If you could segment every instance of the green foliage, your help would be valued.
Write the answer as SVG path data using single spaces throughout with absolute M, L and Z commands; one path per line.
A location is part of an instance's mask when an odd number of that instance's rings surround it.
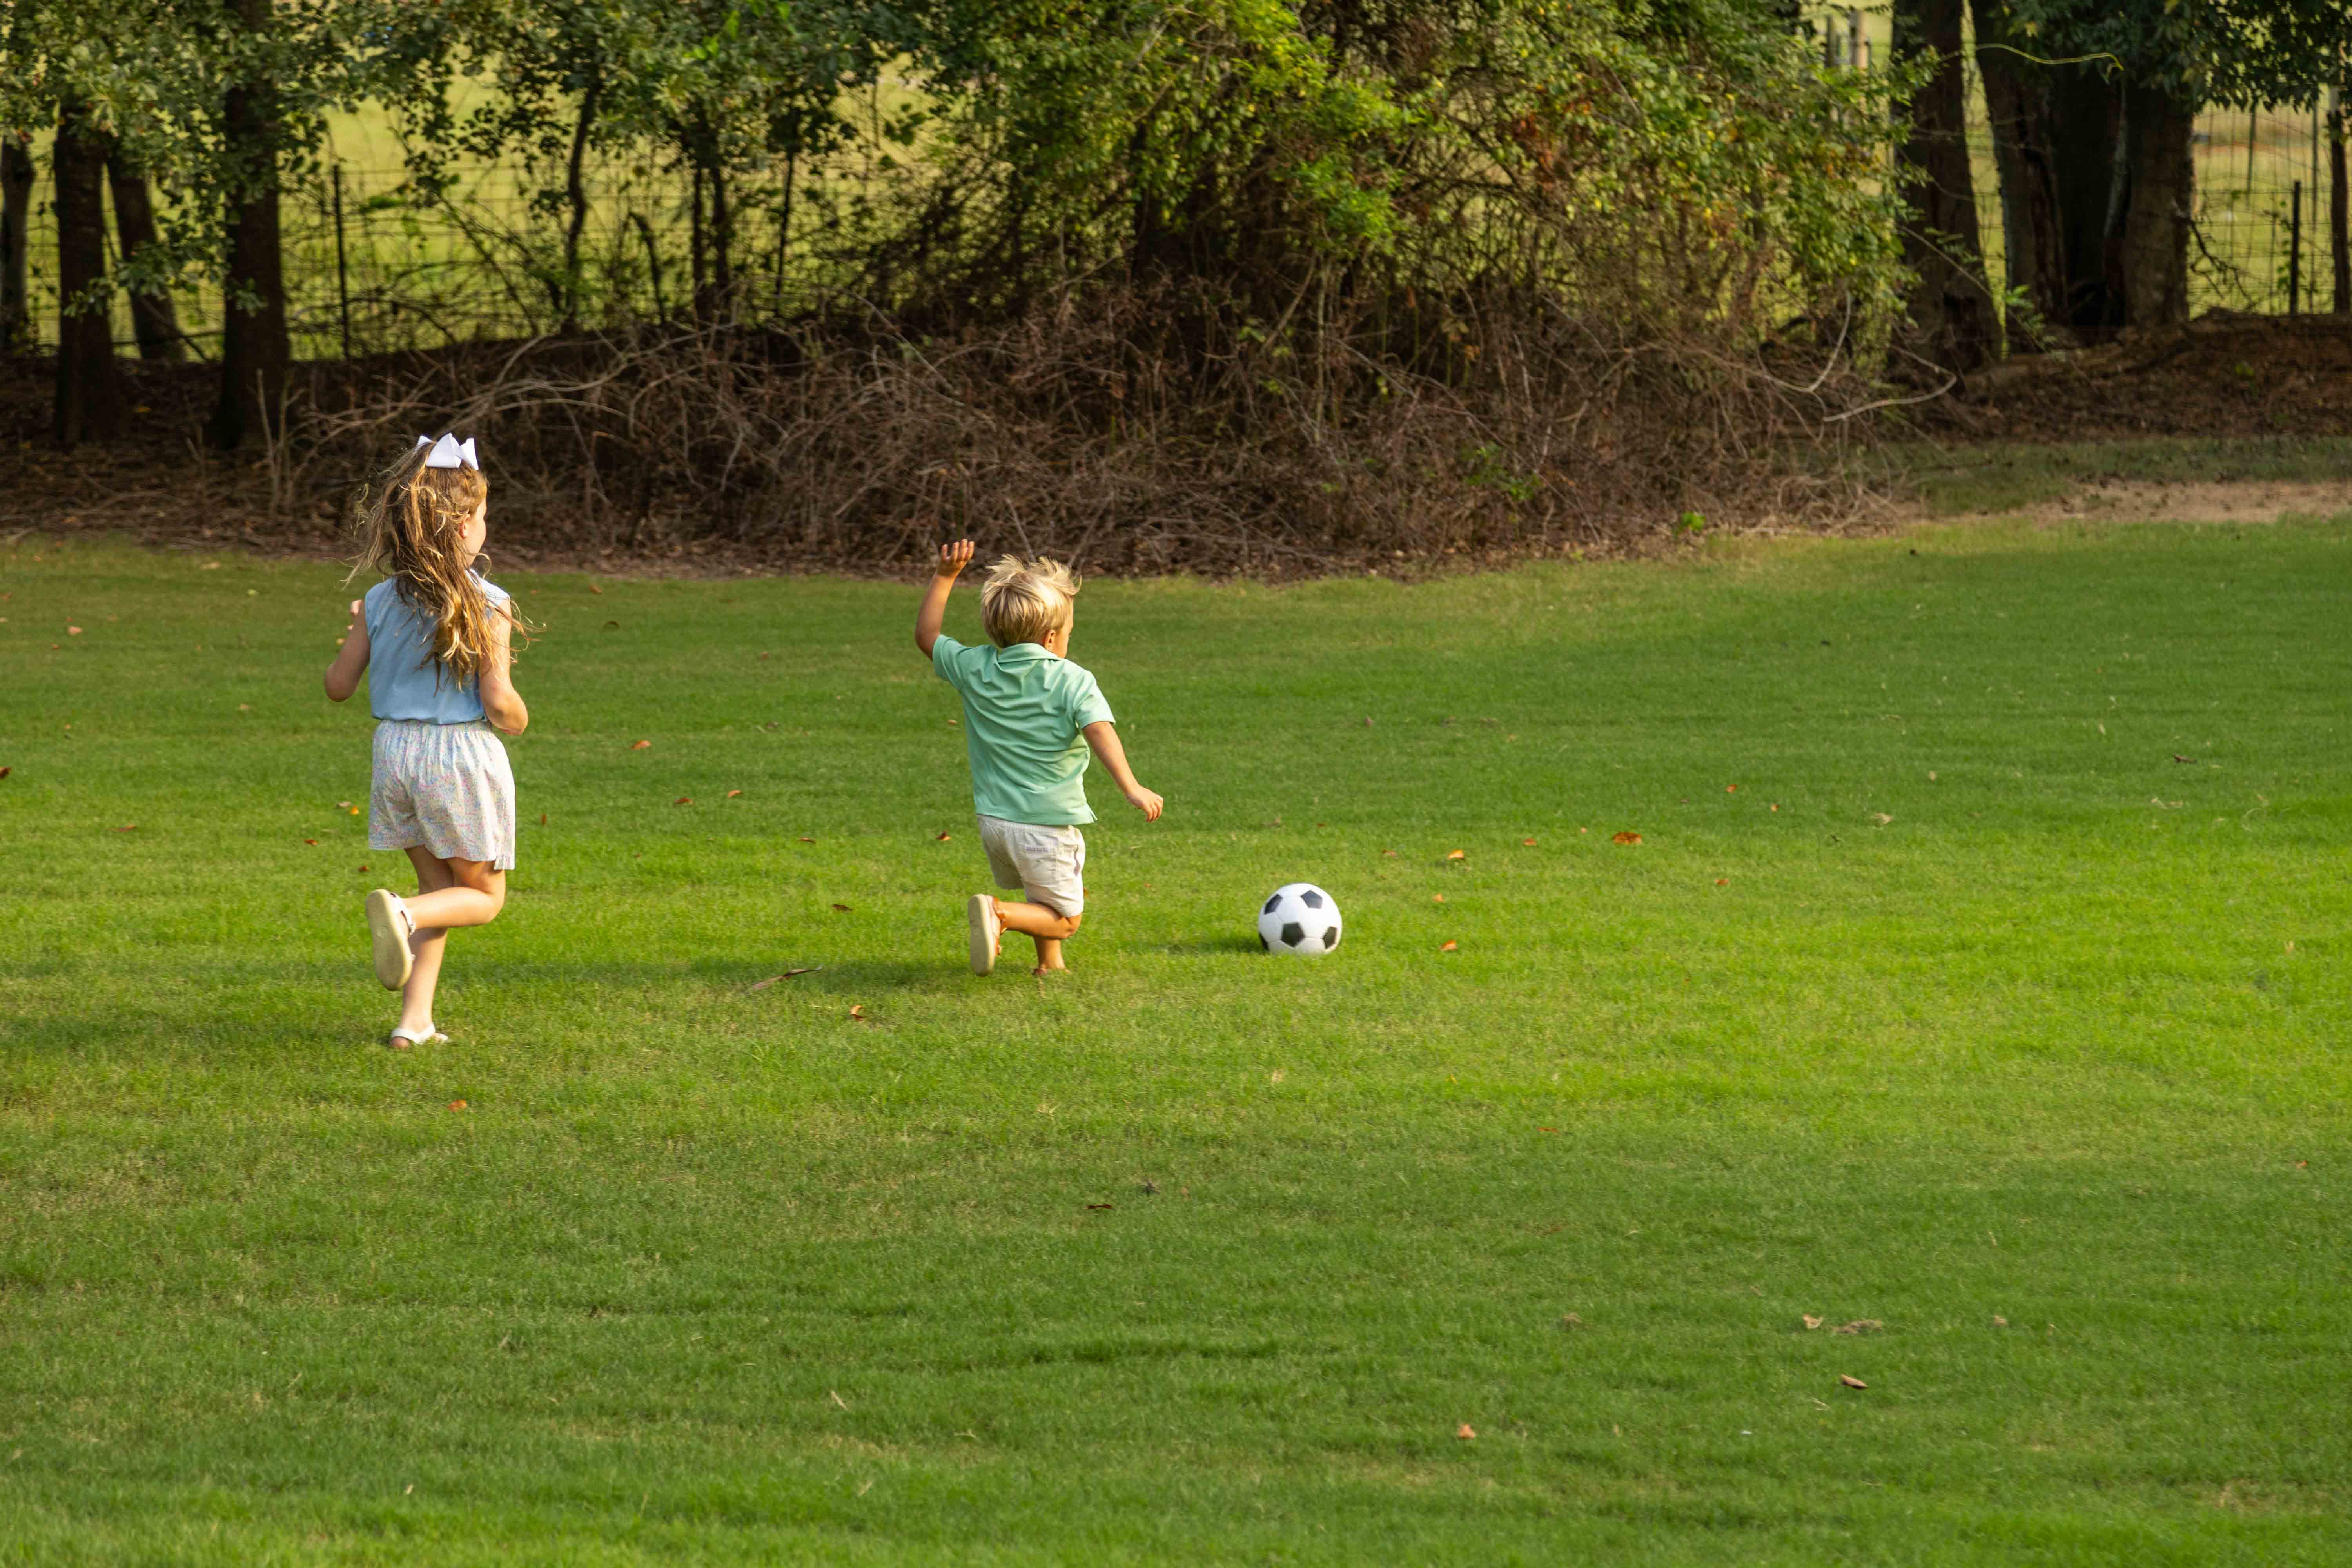
M 2106 54 L 2128 79 L 2162 87 L 2193 105 L 2309 106 L 2331 85 L 2347 85 L 2344 59 L 2352 47 L 2352 8 L 2338 0 L 2008 0 L 2022 35 L 2055 54 Z

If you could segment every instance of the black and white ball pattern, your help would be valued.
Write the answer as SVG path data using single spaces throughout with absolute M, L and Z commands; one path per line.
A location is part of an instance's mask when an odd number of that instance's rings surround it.
M 1313 884 L 1301 882 L 1284 885 L 1265 900 L 1256 922 L 1263 947 L 1269 952 L 1319 957 L 1338 947 L 1342 932 L 1341 914 L 1330 895 Z

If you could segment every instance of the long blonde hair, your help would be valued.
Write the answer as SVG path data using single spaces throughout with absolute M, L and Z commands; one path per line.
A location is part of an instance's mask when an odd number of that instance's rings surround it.
M 494 647 L 488 603 L 470 564 L 458 559 L 459 536 L 473 513 L 486 500 L 488 485 L 478 469 L 470 467 L 426 468 L 427 447 L 420 444 L 356 493 L 353 517 L 362 549 L 352 575 L 372 569 L 392 578 L 402 601 L 435 619 L 430 657 L 463 682 L 477 680 Z M 525 630 L 519 617 L 511 617 L 517 634 Z

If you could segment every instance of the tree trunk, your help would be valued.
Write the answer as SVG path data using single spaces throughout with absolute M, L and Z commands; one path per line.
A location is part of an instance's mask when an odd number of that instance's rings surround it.
M 2129 188 L 2122 231 L 2122 267 L 2126 323 L 2142 328 L 2178 325 L 2188 320 L 2187 266 L 2194 174 L 2192 153 L 2193 106 L 2159 87 L 2131 85 L 2125 89 Z
M 70 99 L 62 103 L 52 161 L 58 238 L 59 321 L 53 437 L 60 447 L 69 447 L 84 440 L 110 440 L 121 433 L 125 405 L 113 352 L 103 203 L 105 144 L 89 120 L 87 104 Z
M 709 171 L 711 197 L 711 219 L 712 301 L 705 318 L 723 322 L 732 321 L 735 306 L 731 265 L 732 216 L 724 166 L 715 157 Z
M 2078 331 L 2094 333 L 2121 323 L 2123 300 L 2111 275 L 2107 255 L 2108 219 L 2121 153 L 2122 91 L 2095 66 L 2070 65 L 2048 68 L 2047 89 L 2052 115 L 2051 144 L 2053 182 L 2057 194 L 2064 275 L 2063 307 L 2057 319 Z
M 602 86 L 601 67 L 592 67 L 578 112 L 567 167 L 566 194 L 571 214 L 564 239 L 564 279 L 562 306 L 562 330 L 568 334 L 578 332 L 580 288 L 579 247 L 589 207 L 583 170 L 584 153 L 598 107 Z
M 689 150 L 688 159 L 692 168 L 689 212 L 689 312 L 699 321 L 707 296 L 707 272 L 704 171 L 698 155 Z
M 226 208 L 226 265 L 220 395 L 206 431 L 213 446 L 235 449 L 264 440 L 281 415 L 290 360 L 282 268 L 278 180 L 278 124 L 276 99 L 268 81 L 253 80 L 230 86 L 224 100 L 224 199 Z M 270 24 L 270 0 L 237 0 L 240 25 L 251 34 L 262 34 Z
M 107 174 L 117 226 L 120 256 L 126 264 L 135 263 L 142 252 L 158 242 L 150 188 L 142 171 L 131 162 L 117 141 L 110 137 L 107 151 Z M 174 363 L 184 360 L 185 352 L 170 294 L 159 289 L 144 289 L 131 288 L 131 307 L 135 339 L 142 361 Z
M 1965 373 L 1981 366 L 1993 353 L 1999 330 L 1991 299 L 1981 277 L 1981 247 L 1966 137 L 1961 0 L 1895 0 L 1895 58 L 1907 62 L 1933 51 L 1938 66 L 1910 103 L 1908 131 L 1899 154 L 1911 196 L 1912 216 L 1904 232 L 1905 258 L 1918 279 L 1912 300 L 1913 318 L 1924 336 L 1927 357 L 1950 370 Z
M 1983 83 L 2000 184 L 2005 242 L 2005 283 L 2011 290 L 2021 290 L 2041 326 L 2064 323 L 2068 314 L 2065 246 L 2054 161 L 2055 119 L 2045 69 L 2018 56 L 2004 0 L 1971 0 L 1979 71 Z M 2012 319 L 2010 334 L 2013 344 L 2033 335 Z
M 2333 260 L 2333 311 L 2341 315 L 2352 311 L 2352 236 L 2347 236 L 2347 197 L 2352 197 L 2347 189 L 2346 121 L 2342 88 L 2330 89 L 2328 123 L 2330 178 L 2330 233 Z
M 29 225 L 35 171 L 26 132 L 0 129 L 0 353 L 18 352 L 32 346 L 33 335 L 28 285 Z

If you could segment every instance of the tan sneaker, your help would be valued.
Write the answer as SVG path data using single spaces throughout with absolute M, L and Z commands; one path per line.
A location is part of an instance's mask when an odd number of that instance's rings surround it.
M 370 891 L 365 900 L 365 914 L 372 936 L 375 975 L 387 990 L 398 990 L 404 986 L 412 973 L 414 960 L 410 942 L 415 927 L 402 900 L 388 890 L 380 889 Z
M 1001 942 L 1003 926 L 996 911 L 995 900 L 991 894 L 982 893 L 971 896 L 967 902 L 971 967 L 975 974 L 986 976 L 992 973 L 996 962 Z

